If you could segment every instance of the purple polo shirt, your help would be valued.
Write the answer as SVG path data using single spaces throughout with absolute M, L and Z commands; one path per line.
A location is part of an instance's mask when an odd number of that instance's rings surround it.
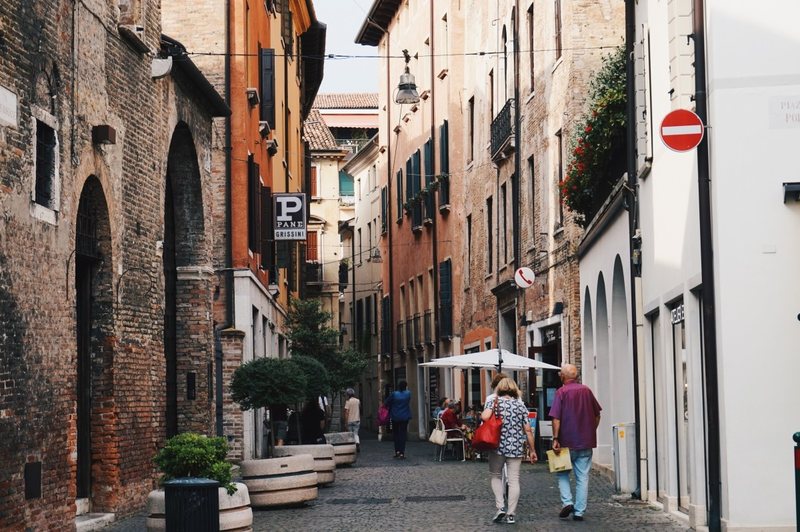
M 594 449 L 597 445 L 595 420 L 602 409 L 593 394 L 590 388 L 574 381 L 564 385 L 557 390 L 549 415 L 553 418 L 559 419 L 561 423 L 559 433 L 559 444 L 572 450 Z

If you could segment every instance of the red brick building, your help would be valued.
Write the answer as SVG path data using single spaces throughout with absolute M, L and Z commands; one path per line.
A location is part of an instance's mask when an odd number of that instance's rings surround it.
M 162 36 L 157 1 L 84 3 L 63 1 L 23 2 L 2 0 L 0 4 L 1 35 L 0 94 L 0 342 L 0 529 L 73 529 L 76 513 L 127 514 L 140 507 L 156 479 L 152 456 L 170 434 L 187 430 L 209 432 L 213 426 L 213 389 L 214 337 L 210 315 L 217 281 L 211 256 L 215 241 L 225 236 L 213 232 L 213 179 L 209 169 L 212 117 L 228 114 L 228 107 L 176 41 Z

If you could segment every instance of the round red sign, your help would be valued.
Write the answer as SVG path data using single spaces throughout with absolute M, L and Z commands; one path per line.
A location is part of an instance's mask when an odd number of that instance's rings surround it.
M 681 152 L 690 150 L 694 148 L 699 144 L 703 137 L 704 129 L 703 123 L 697 115 L 691 111 L 683 109 L 677 109 L 667 114 L 662 121 L 660 131 L 661 136 L 665 145 L 672 150 Z

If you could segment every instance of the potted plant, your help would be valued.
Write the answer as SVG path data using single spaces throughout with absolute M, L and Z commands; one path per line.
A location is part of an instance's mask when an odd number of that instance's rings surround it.
M 223 437 L 209 437 L 199 434 L 187 432 L 172 437 L 153 459 L 161 473 L 160 484 L 170 480 L 189 477 L 205 478 L 217 481 L 220 485 L 218 490 L 220 523 L 220 530 L 228 530 L 252 527 L 252 511 L 247 487 L 243 484 L 232 482 L 232 465 L 225 460 L 229 447 Z M 148 531 L 165 530 L 165 495 L 162 488 L 151 492 L 148 497 L 148 510 L 147 527 Z

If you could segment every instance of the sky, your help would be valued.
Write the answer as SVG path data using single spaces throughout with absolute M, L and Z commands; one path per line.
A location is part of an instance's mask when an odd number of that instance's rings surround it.
M 359 45 L 354 42 L 359 30 L 369 11 L 373 0 L 314 0 L 314 6 L 318 20 L 327 25 L 326 44 L 326 54 L 361 55 L 377 55 L 377 47 Z M 318 93 L 371 92 L 378 92 L 378 59 L 325 59 L 323 80 Z

